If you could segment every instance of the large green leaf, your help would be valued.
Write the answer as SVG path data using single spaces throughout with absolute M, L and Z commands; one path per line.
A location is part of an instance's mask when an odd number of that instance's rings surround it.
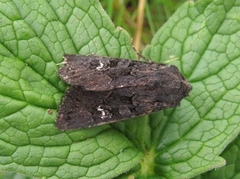
M 193 90 L 188 98 L 182 102 L 180 107 L 174 110 L 166 110 L 165 115 L 168 121 L 164 128 L 159 135 L 153 135 L 159 131 L 152 130 L 153 136 L 156 136 L 156 149 L 155 168 L 154 172 L 166 178 L 188 178 L 202 172 L 218 167 L 222 166 L 226 163 L 223 158 L 218 156 L 224 149 L 240 132 L 240 39 L 239 33 L 240 27 L 238 13 L 240 10 L 240 1 L 227 1 L 221 0 L 209 1 L 200 1 L 195 2 L 189 1 L 182 6 L 178 10 L 159 32 L 154 37 L 151 44 L 145 49 L 144 54 L 150 58 L 155 60 L 159 59 L 163 62 L 172 58 L 171 64 L 177 65 L 184 74 L 189 80 L 193 86 Z
M 130 38 L 126 32 L 120 28 L 115 28 L 97 1 L 66 1 L 22 1 L 16 0 L 14 1 L 0 1 L 0 43 L 0 78 L 1 100 L 0 105 L 1 109 L 0 116 L 0 169 L 8 171 L 16 171 L 30 175 L 41 177 L 76 178 L 82 177 L 91 178 L 110 178 L 118 175 L 128 170 L 137 164 L 143 155 L 141 151 L 134 147 L 122 134 L 106 125 L 101 127 L 83 130 L 64 132 L 59 131 L 55 126 L 57 108 L 67 86 L 59 78 L 57 71 L 58 67 L 57 63 L 61 62 L 64 53 L 87 54 L 92 53 L 109 56 L 131 58 L 135 58 L 135 54 L 131 47 Z
M 155 36 L 151 44 L 144 50 L 144 55 L 153 60 L 164 62 L 174 58 L 170 63 L 178 66 L 180 70 L 189 80 L 193 86 L 193 90 L 188 98 L 182 102 L 180 107 L 163 111 L 147 116 L 123 122 L 88 129 L 63 132 L 58 130 L 55 126 L 55 120 L 59 103 L 67 87 L 65 83 L 61 81 L 57 73 L 58 63 L 62 62 L 62 56 L 67 53 L 80 54 L 93 54 L 115 57 L 135 59 L 136 55 L 132 49 L 130 36 L 122 28 L 115 28 L 109 18 L 103 10 L 98 1 L 64 0 L 60 1 L 32 0 L 0 0 L 0 166 L 0 170 L 7 171 L 14 171 L 37 177 L 58 178 L 112 178 L 121 174 L 122 178 L 134 176 L 165 178 L 189 178 L 204 172 L 225 165 L 225 160 L 219 156 L 226 146 L 240 133 L 240 109 L 239 105 L 240 97 L 240 25 L 239 21 L 240 1 L 209 0 L 189 1 L 182 5 L 178 10 Z

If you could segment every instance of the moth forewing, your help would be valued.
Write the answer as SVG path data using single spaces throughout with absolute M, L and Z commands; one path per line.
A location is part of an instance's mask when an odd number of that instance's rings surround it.
M 135 61 L 124 59 L 105 57 L 91 55 L 87 56 L 75 55 L 65 55 L 65 62 L 63 67 L 59 69 L 59 75 L 64 81 L 72 86 L 66 93 L 59 108 L 57 123 L 57 127 L 64 130 L 90 127 L 119 121 L 134 117 L 144 115 L 156 111 L 172 107 L 179 105 L 181 100 L 188 95 L 192 88 L 190 84 L 183 76 L 175 66 L 167 66 L 163 64 Z

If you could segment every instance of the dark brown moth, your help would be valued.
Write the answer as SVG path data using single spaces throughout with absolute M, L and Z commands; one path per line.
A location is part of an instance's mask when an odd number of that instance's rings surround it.
M 192 88 L 190 84 L 183 76 L 175 66 L 167 66 L 163 64 L 136 61 L 91 55 L 87 56 L 75 55 L 64 55 L 65 59 L 64 66 L 59 69 L 59 74 L 62 79 L 71 86 L 66 93 L 59 108 L 56 124 L 59 129 L 64 130 L 71 129 L 86 128 L 124 120 L 130 118 L 147 114 L 164 109 L 178 106 L 181 100 L 188 95 Z

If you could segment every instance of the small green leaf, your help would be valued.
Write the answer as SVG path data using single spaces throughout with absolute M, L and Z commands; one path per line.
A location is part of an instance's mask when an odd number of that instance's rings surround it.
M 239 178 L 240 172 L 239 165 L 240 157 L 239 153 L 240 153 L 239 149 L 240 147 L 240 138 L 238 137 L 229 145 L 221 155 L 223 157 L 226 159 L 226 166 L 209 172 L 203 175 L 204 178 L 214 179 L 218 178 L 219 179 L 235 179 Z

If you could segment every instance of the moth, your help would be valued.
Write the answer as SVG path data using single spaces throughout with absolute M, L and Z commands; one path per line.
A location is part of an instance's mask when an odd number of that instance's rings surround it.
M 181 100 L 188 95 L 192 88 L 190 84 L 179 71 L 177 67 L 151 62 L 131 61 L 133 60 L 106 57 L 91 55 L 64 55 L 63 67 L 60 68 L 58 72 L 61 79 L 71 86 L 67 91 L 60 105 L 56 122 L 58 129 L 63 130 L 85 128 L 116 122 L 139 116 L 145 115 L 157 111 L 168 108 L 173 108 L 179 105 Z

